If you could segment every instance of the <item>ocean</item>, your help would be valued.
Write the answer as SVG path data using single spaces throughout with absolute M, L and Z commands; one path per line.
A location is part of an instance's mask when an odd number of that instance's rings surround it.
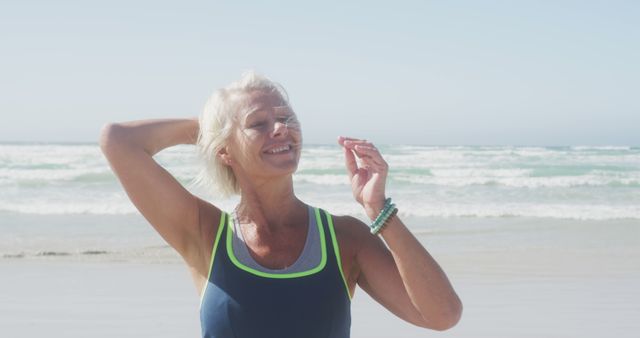
M 497 247 L 513 248 L 530 243 L 546 243 L 550 246 L 561 246 L 565 239 L 573 238 L 582 231 L 591 231 L 594 238 L 607 238 L 607 227 L 619 225 L 622 232 L 616 236 L 617 245 L 629 248 L 639 243 L 635 238 L 640 227 L 640 147 L 612 146 L 574 146 L 552 147 L 520 146 L 440 146 L 388 145 L 379 147 L 390 168 L 386 194 L 393 198 L 399 208 L 399 214 L 413 232 L 448 239 L 432 244 L 444 250 L 493 250 Z M 97 144 L 30 144 L 0 143 L 0 259 L 9 260 L 31 259 L 54 259 L 164 262 L 177 260 L 176 256 L 138 213 L 111 171 Z M 364 213 L 352 197 L 341 150 L 338 145 L 305 145 L 298 170 L 294 177 L 296 194 L 304 201 L 337 214 L 349 214 L 365 220 Z M 161 151 L 155 158 L 193 193 L 227 210 L 233 209 L 238 198 L 223 199 L 191 183 L 200 165 L 193 146 L 178 146 Z M 593 250 L 603 247 L 593 239 Z

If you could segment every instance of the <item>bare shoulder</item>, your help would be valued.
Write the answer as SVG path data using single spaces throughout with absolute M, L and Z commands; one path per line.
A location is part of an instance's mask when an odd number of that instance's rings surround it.
M 359 219 L 351 216 L 333 216 L 335 229 L 337 238 L 340 240 L 340 247 L 347 246 L 355 257 L 364 250 L 368 250 L 372 248 L 385 249 L 385 245 L 379 236 L 375 236 L 370 233 L 370 227 Z
M 370 241 L 375 241 L 377 237 L 371 236 L 368 226 L 360 220 L 351 216 L 332 216 L 336 236 L 340 250 L 340 254 L 342 263 L 352 294 L 355 292 L 355 286 L 361 272 L 361 267 L 358 262 L 358 254 L 363 248 L 368 246 Z
M 343 241 L 350 246 L 357 247 L 361 244 L 363 240 L 366 240 L 369 233 L 368 226 L 360 220 L 354 217 L 346 215 L 341 216 L 332 216 L 335 230 L 337 238 Z

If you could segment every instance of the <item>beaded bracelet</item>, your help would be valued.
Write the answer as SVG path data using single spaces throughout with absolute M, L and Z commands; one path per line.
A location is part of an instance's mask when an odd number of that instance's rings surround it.
M 398 210 L 397 208 L 394 208 L 385 221 L 377 227 L 371 229 L 371 233 L 375 235 L 379 233 L 382 229 L 388 222 L 391 218 L 397 214 Z
M 396 208 L 395 204 L 391 203 L 391 198 L 386 198 L 384 206 L 382 210 L 381 210 L 379 214 L 370 226 L 370 230 L 373 235 L 377 234 L 387 222 L 391 218 L 396 214 L 398 209 Z

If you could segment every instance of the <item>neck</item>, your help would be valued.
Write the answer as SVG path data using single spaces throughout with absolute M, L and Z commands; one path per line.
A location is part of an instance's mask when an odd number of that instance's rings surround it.
M 253 182 L 251 185 L 246 182 L 239 182 L 241 186 L 241 199 L 236 211 L 241 223 L 253 223 L 256 227 L 268 232 L 276 232 L 285 228 L 302 224 L 298 221 L 306 215 L 306 205 L 294 195 L 292 177 L 290 175 L 275 179 L 271 178 L 260 182 Z

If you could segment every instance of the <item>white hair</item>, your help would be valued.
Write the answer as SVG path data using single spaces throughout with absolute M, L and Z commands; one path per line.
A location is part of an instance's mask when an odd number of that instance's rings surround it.
M 225 197 L 240 193 L 240 188 L 236 178 L 231 168 L 223 163 L 217 153 L 225 146 L 233 130 L 234 124 L 240 112 L 246 108 L 248 94 L 254 91 L 262 91 L 270 93 L 277 93 L 287 106 L 289 100 L 286 92 L 282 86 L 253 71 L 245 71 L 239 80 L 230 84 L 224 88 L 214 91 L 207 101 L 199 118 L 199 132 L 196 144 L 200 159 L 205 163 L 194 182 L 206 189 L 214 188 Z

